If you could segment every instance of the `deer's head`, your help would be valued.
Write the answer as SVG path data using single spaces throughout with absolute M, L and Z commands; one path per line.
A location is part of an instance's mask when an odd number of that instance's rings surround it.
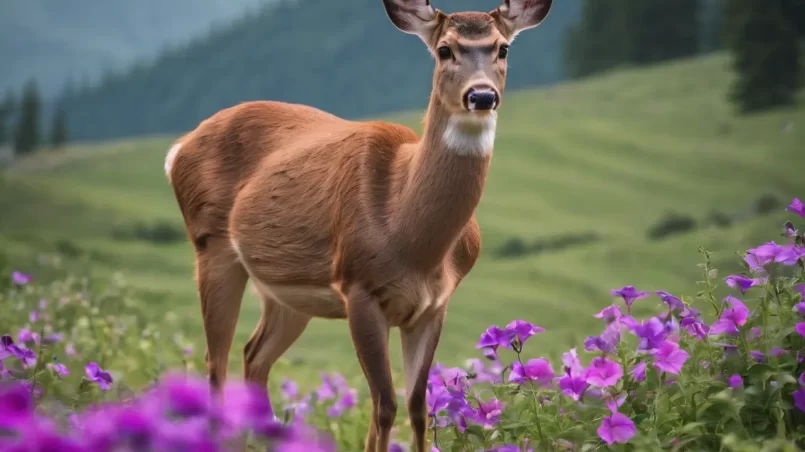
M 383 0 L 386 11 L 392 23 L 401 31 L 419 36 L 429 48 L 437 61 L 433 83 L 433 94 L 444 109 L 452 113 L 472 113 L 483 114 L 496 110 L 501 103 L 506 81 L 507 60 L 509 47 L 516 35 L 522 31 L 539 25 L 547 16 L 553 0 L 506 0 L 496 9 L 488 13 L 478 12 L 462 12 L 446 14 L 433 7 L 428 0 Z

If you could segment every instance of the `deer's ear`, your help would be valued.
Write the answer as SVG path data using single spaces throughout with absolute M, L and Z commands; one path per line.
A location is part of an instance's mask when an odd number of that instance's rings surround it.
M 438 22 L 438 19 L 440 15 L 438 10 L 432 7 L 429 0 L 383 0 L 386 12 L 392 23 L 400 30 L 407 33 L 419 35 L 427 44 L 430 32 Z
M 490 13 L 493 17 L 502 33 L 510 40 L 523 30 L 535 27 L 541 23 L 547 16 L 551 8 L 553 0 L 504 0 L 504 2 L 496 9 Z

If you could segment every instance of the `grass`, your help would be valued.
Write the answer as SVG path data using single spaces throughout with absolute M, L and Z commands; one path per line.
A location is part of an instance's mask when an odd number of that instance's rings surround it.
M 682 61 L 640 70 L 627 70 L 546 89 L 507 93 L 502 109 L 492 169 L 478 215 L 483 235 L 483 252 L 479 263 L 452 300 L 437 359 L 451 366 L 478 355 L 474 348 L 480 332 L 492 324 L 503 325 L 516 318 L 526 318 L 548 329 L 530 344 L 530 353 L 555 359 L 570 347 L 580 345 L 586 335 L 600 333 L 600 321 L 589 315 L 610 303 L 609 290 L 631 284 L 642 290 L 664 290 L 677 294 L 695 294 L 699 245 L 715 252 L 716 265 L 724 271 L 736 270 L 734 252 L 774 238 L 786 216 L 781 207 L 772 218 L 751 218 L 726 229 L 709 228 L 657 242 L 646 239 L 646 230 L 664 214 L 673 210 L 702 218 L 712 210 L 743 212 L 760 194 L 769 193 L 785 202 L 805 192 L 805 160 L 801 156 L 805 133 L 805 108 L 790 109 L 749 117 L 736 117 L 725 100 L 731 77 L 727 58 L 717 56 Z M 140 221 L 168 220 L 181 227 L 181 217 L 162 170 L 163 159 L 173 137 L 159 137 L 76 147 L 28 158 L 0 176 L 0 245 L 24 271 L 26 256 L 61 249 L 71 255 L 62 265 L 66 269 L 103 275 L 122 270 L 129 283 L 152 294 L 155 313 L 172 311 L 184 321 L 200 351 L 204 346 L 189 243 L 158 245 L 143 242 L 115 240 L 110 234 L 116 227 Z M 286 356 L 289 374 L 300 379 L 329 369 L 355 375 L 359 370 L 344 322 L 314 321 Z M 530 241 L 559 234 L 600 234 L 600 241 L 559 251 L 507 260 L 496 259 L 492 252 L 514 236 Z M 240 353 L 260 314 L 256 297 L 247 293 L 232 354 L 233 373 L 240 373 Z M 387 117 L 419 129 L 420 111 Z M 392 341 L 393 365 L 400 369 L 399 340 Z M 638 310 L 655 308 L 656 297 L 638 302 Z

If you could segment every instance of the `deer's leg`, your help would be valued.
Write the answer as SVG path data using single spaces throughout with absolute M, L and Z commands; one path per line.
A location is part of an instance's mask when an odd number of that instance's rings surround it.
M 302 334 L 310 320 L 310 317 L 293 310 L 268 297 L 261 295 L 262 307 L 262 313 L 259 323 L 244 348 L 243 365 L 244 378 L 263 387 L 267 385 L 269 374 L 272 366 Z
M 401 328 L 401 337 L 407 404 L 410 420 L 414 435 L 414 452 L 426 452 L 427 419 L 426 394 L 428 377 L 440 336 L 445 315 L 445 311 L 443 310 L 433 317 L 422 316 L 415 325 L 405 328 Z
M 227 240 L 210 238 L 205 249 L 197 254 L 196 275 L 207 346 L 206 362 L 209 382 L 214 392 L 219 390 L 226 380 L 229 354 L 234 336 L 242 300 L 248 276 L 245 270 L 238 261 Z
M 349 326 L 354 346 L 369 386 L 372 399 L 372 419 L 365 446 L 365 452 L 385 452 L 389 450 L 390 434 L 397 414 L 397 403 L 391 375 L 388 352 L 388 325 L 377 298 L 369 295 L 364 289 L 354 286 L 347 292 L 347 313 Z

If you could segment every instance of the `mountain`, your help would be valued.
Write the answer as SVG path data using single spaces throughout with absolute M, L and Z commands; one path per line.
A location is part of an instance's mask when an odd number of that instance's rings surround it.
M 0 5 L 0 60 L 4 69 L 0 72 L 0 93 L 8 89 L 18 90 L 29 77 L 35 76 L 46 95 L 51 95 L 60 90 L 70 76 L 78 82 L 86 76 L 89 83 L 107 70 L 126 68 L 133 60 L 152 58 L 169 46 L 174 46 L 188 41 L 191 37 L 206 33 L 213 25 L 222 26 L 251 9 L 256 9 L 268 0 L 8 0 L 1 0 Z
M 166 52 L 153 62 L 140 64 L 125 73 L 108 77 L 98 86 L 65 100 L 72 138 L 84 140 L 178 132 L 194 127 L 197 123 L 218 110 L 243 101 L 266 99 L 309 104 L 346 117 L 359 117 L 403 109 L 422 107 L 427 104 L 434 62 L 419 39 L 395 29 L 387 17 L 380 0 L 299 0 L 281 3 L 239 20 L 183 47 Z M 508 86 L 513 89 L 556 82 L 563 78 L 560 58 L 564 32 L 579 16 L 579 0 L 558 0 L 546 21 L 536 29 L 524 33 L 512 44 Z M 433 5 L 446 12 L 465 10 L 490 11 L 499 5 L 499 0 L 436 0 Z

